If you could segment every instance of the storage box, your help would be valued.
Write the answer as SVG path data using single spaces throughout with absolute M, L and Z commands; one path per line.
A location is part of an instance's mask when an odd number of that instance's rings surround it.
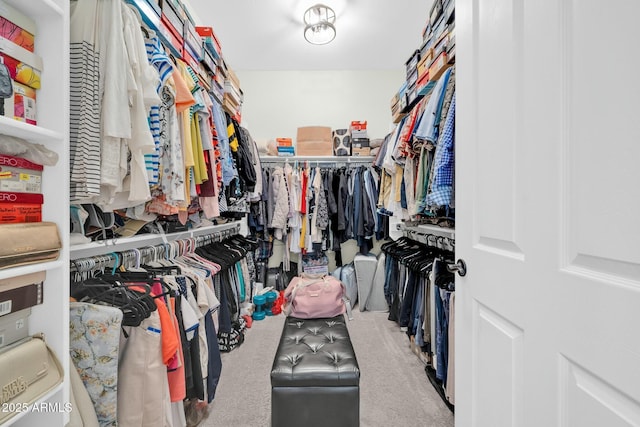
M 429 50 L 429 51 L 420 61 L 417 66 L 417 71 L 418 79 L 420 79 L 423 75 L 428 73 L 430 62 L 431 64 L 432 56 L 432 50 Z
M 280 146 L 293 147 L 293 142 L 291 138 L 276 138 L 277 145 Z
M 160 26 L 160 20 L 162 13 L 159 0 L 125 0 L 130 4 L 134 6 L 139 12 L 144 24 L 154 31 L 157 31 Z
M 221 46 L 214 32 L 212 27 L 195 26 L 195 29 L 202 39 L 205 49 L 209 51 L 216 59 L 219 59 L 221 55 Z
M 333 147 L 335 156 L 346 156 L 350 155 L 351 151 L 351 137 L 348 129 L 337 129 L 332 132 L 333 140 Z
M 0 191 L 5 192 L 32 193 L 41 193 L 41 185 L 43 166 L 29 161 L 23 158 L 0 154 Z
M 370 142 L 369 138 L 352 138 L 351 142 L 352 146 L 352 147 L 359 148 L 369 147 L 370 146 Z
M 15 223 L 42 222 L 42 211 L 43 195 L 41 194 L 7 192 L 0 192 L 0 224 Z
M 398 124 L 407 114 L 402 111 L 403 110 L 399 110 L 393 114 L 392 117 L 392 121 L 394 124 Z
M 444 72 L 449 66 L 446 52 L 442 52 L 434 61 L 430 67 L 429 72 L 430 80 L 434 81 L 439 79 Z
M 189 48 L 192 55 L 197 61 L 201 61 L 203 58 L 203 48 L 199 34 L 196 32 L 195 28 L 189 20 L 186 20 L 184 26 L 184 32 L 183 36 L 184 40 L 185 48 Z
M 175 55 L 181 58 L 183 54 L 183 41 L 182 37 L 177 37 L 172 26 L 168 21 L 164 14 L 161 19 L 161 23 L 158 29 L 159 34 L 166 47 Z
M 4 99 L 4 106 L 5 116 L 24 122 L 35 125 L 37 124 L 36 115 L 36 90 L 20 83 L 14 81 L 13 84 L 14 93 L 12 97 Z
M 213 56 L 208 50 L 204 49 L 203 52 L 203 57 L 201 60 L 202 63 L 209 72 L 214 73 L 216 72 L 217 65 L 216 60 Z
M 332 156 L 333 154 L 332 135 L 330 127 L 316 126 L 308 126 L 306 127 L 299 127 L 297 130 L 296 146 L 298 155 L 303 156 Z
M 0 37 L 6 39 L 30 52 L 34 52 L 35 38 L 33 34 L 21 28 L 4 17 L 0 16 Z
M 28 319 L 31 312 L 31 308 L 27 308 L 10 314 L 0 317 L 0 348 L 1 348 L 14 343 L 28 336 Z
M 41 272 L 33 273 L 0 280 L 0 316 L 5 316 L 43 303 L 43 283 L 46 277 L 46 273 L 42 270 Z
M 34 53 L 34 40 L 37 29 L 36 24 L 34 20 L 3 1 L 0 1 L 0 36 L 29 51 Z
M 0 59 L 8 68 L 10 76 L 13 80 L 26 85 L 35 89 L 39 89 L 41 86 L 41 74 L 39 70 L 8 55 L 0 53 Z
M 179 46 L 180 56 L 182 55 L 184 40 L 184 19 L 178 12 L 171 3 L 169 0 L 164 0 L 162 6 L 162 10 L 161 27 L 164 27 L 169 30 L 173 37 L 168 37 L 167 41 L 172 44 L 176 43 L 175 47 Z M 161 30 L 162 35 L 167 34 Z M 180 6 L 180 11 L 183 11 Z
M 420 50 L 415 50 L 405 64 L 406 66 L 406 71 L 407 75 L 408 75 L 414 71 L 420 59 Z
M 354 156 L 370 156 L 371 154 L 371 148 L 369 147 L 363 147 L 359 148 L 355 147 L 352 147 L 351 151 L 351 155 Z
M 12 79 L 36 89 L 40 89 L 40 73 L 43 69 L 43 63 L 42 58 L 4 38 L 0 38 L 0 51 L 5 63 L 9 68 Z
M 295 151 L 294 147 L 290 146 L 278 146 L 277 149 L 277 155 L 281 157 L 293 156 L 295 155 Z
M 366 130 L 367 128 L 367 121 L 362 122 L 358 121 L 352 121 L 350 125 L 350 129 L 353 133 L 354 130 L 358 131 L 361 130 Z

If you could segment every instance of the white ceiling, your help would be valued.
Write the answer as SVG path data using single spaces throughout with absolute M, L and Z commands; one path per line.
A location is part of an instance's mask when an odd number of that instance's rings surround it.
M 387 70 L 403 68 L 405 62 L 420 45 L 432 0 L 320 0 L 325 4 L 335 9 L 337 36 L 333 42 L 320 46 L 308 44 L 303 37 L 304 26 L 302 19 L 305 10 L 320 1 L 318 0 L 187 0 L 195 14 L 195 19 L 204 25 L 212 26 L 221 44 L 224 58 L 234 70 Z

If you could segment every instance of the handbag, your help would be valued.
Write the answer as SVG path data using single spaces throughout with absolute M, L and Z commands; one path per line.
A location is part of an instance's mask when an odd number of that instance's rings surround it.
M 0 62 L 0 115 L 5 115 L 5 109 L 4 100 L 13 96 L 13 83 L 11 77 L 9 68 L 3 63 L 5 62 Z
M 0 224 L 0 269 L 23 265 L 54 260 L 58 258 L 62 244 L 58 231 L 57 225 L 52 222 L 37 222 L 31 223 Z
M 60 363 L 53 351 L 48 347 L 42 334 L 36 334 L 19 341 L 0 350 L 0 366 L 4 367 L 0 372 L 0 384 L 2 388 L 0 396 L 0 405 L 8 410 L 0 411 L 0 425 L 20 412 L 27 411 L 29 406 L 58 385 L 62 383 L 64 372 Z
M 283 309 L 286 315 L 303 319 L 328 318 L 337 316 L 346 312 L 350 320 L 352 319 L 350 302 L 346 295 L 346 290 L 344 284 L 334 277 L 325 275 L 320 277 L 306 276 L 300 277 L 296 277 L 291 281 L 284 294 L 285 302 Z

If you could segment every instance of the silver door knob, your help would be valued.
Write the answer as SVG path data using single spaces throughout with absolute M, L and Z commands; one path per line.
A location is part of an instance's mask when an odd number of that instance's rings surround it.
M 467 269 L 465 261 L 462 259 L 458 259 L 456 263 L 454 264 L 447 264 L 447 270 L 450 272 L 454 273 L 456 272 L 462 277 L 466 275 Z

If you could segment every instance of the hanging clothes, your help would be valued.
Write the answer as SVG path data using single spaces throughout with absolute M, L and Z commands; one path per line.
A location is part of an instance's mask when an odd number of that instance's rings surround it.
M 451 379 L 454 375 L 454 365 L 452 361 L 453 340 L 452 321 L 452 304 L 454 292 L 454 276 L 446 269 L 446 263 L 453 261 L 453 253 L 446 250 L 428 246 L 404 237 L 383 245 L 382 250 L 385 255 L 385 272 L 384 291 L 389 309 L 389 320 L 397 322 L 401 330 L 405 332 L 421 350 L 427 361 L 427 374 L 432 373 L 434 382 L 439 392 L 449 404 L 453 404 L 453 392 Z

